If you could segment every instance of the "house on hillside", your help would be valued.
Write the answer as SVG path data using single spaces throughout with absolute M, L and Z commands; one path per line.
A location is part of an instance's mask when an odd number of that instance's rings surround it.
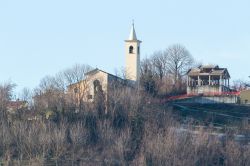
M 240 103 L 243 104 L 250 104 L 250 90 L 244 90 L 240 92 Z
M 207 95 L 211 96 L 216 95 L 220 95 L 222 94 L 230 91 L 229 85 L 230 75 L 227 69 L 228 68 L 221 68 L 217 65 L 202 65 L 198 67 L 190 69 L 187 74 L 187 94 L 190 95 Z
M 10 113 L 14 113 L 19 110 L 23 110 L 28 108 L 28 102 L 26 101 L 22 101 L 18 99 L 19 100 L 13 101 L 9 101 L 7 104 L 7 111 Z
M 141 41 L 137 39 L 135 29 L 133 23 L 131 30 L 128 40 L 125 40 L 125 61 L 126 59 L 125 66 L 125 79 L 123 79 L 107 72 L 99 69 L 95 69 L 86 73 L 85 74 L 85 79 L 78 82 L 74 84 L 68 85 L 68 93 L 74 100 L 74 102 L 80 105 L 83 102 L 93 102 L 96 97 L 101 94 L 107 99 L 108 94 L 111 89 L 112 91 L 112 86 L 117 85 L 133 87 L 138 87 L 139 83 L 140 71 L 140 47 Z

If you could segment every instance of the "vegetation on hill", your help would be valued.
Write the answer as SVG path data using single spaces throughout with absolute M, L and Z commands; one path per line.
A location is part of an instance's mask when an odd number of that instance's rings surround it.
M 172 114 L 172 108 L 168 105 L 160 105 L 152 103 L 151 97 L 143 92 L 124 88 L 120 88 L 114 90 L 109 96 L 107 114 L 102 114 L 100 109 L 104 109 L 103 103 L 96 102 L 89 104 L 84 104 L 81 111 L 76 113 L 68 109 L 66 102 L 63 111 L 51 110 L 58 113 L 50 119 L 43 117 L 37 120 L 27 120 L 26 116 L 30 115 L 34 112 L 44 113 L 40 110 L 45 110 L 48 108 L 35 107 L 31 110 L 18 110 L 19 116 L 13 114 L 8 114 L 3 103 L 1 108 L 0 139 L 0 161 L 6 165 L 149 165 L 235 165 L 250 165 L 250 146 L 241 144 L 235 141 L 233 135 L 238 133 L 238 130 L 230 130 L 230 132 L 226 132 L 223 140 L 213 134 L 212 128 L 198 128 L 195 132 L 191 127 L 183 130 L 180 123 L 176 119 L 176 115 Z M 1 87 L 6 92 L 7 96 L 11 95 L 11 88 Z
M 179 44 L 175 44 L 170 46 L 165 50 L 161 51 L 157 51 L 151 56 L 142 60 L 141 65 L 141 85 L 144 90 L 148 93 L 155 96 L 165 96 L 172 95 L 181 94 L 185 93 L 186 89 L 186 81 L 185 76 L 189 68 L 194 67 L 194 60 L 192 56 L 187 49 L 183 46 Z
M 241 127 L 222 130 L 224 131 L 222 138 L 212 125 L 196 120 L 204 116 L 192 116 L 187 121 L 188 114 L 183 113 L 177 114 L 175 109 L 167 103 L 158 102 L 162 97 L 185 93 L 185 74 L 188 68 L 193 65 L 193 58 L 182 45 L 174 45 L 163 51 L 157 52 L 152 56 L 143 60 L 141 64 L 141 78 L 139 90 L 122 86 L 114 86 L 108 95 L 108 100 L 104 99 L 103 91 L 98 91 L 94 98 L 94 102 L 87 103 L 82 100 L 82 94 L 79 93 L 78 101 L 74 101 L 67 93 L 67 87 L 84 79 L 84 73 L 92 69 L 87 65 L 76 65 L 53 76 L 47 76 L 41 80 L 40 85 L 33 91 L 24 89 L 20 99 L 29 102 L 29 107 L 23 106 L 18 108 L 18 104 L 13 104 L 10 112 L 8 105 L 12 99 L 14 84 L 8 83 L 0 85 L 0 165 L 118 165 L 145 165 L 149 166 L 158 165 L 250 165 L 250 146 L 245 142 L 239 142 L 235 138 L 238 134 L 249 133 L 250 127 L 246 120 Z M 13 113 L 13 106 L 17 107 Z M 229 107 L 226 111 L 232 111 Z M 246 109 L 244 113 L 248 114 Z

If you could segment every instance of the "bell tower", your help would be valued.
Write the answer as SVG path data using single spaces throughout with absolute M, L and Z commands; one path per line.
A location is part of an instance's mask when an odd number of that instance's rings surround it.
M 125 50 L 126 64 L 125 71 L 126 79 L 131 81 L 131 82 L 139 84 L 140 74 L 140 45 L 141 41 L 137 39 L 135 30 L 134 25 L 134 23 L 133 22 L 130 33 L 128 40 L 125 40 Z

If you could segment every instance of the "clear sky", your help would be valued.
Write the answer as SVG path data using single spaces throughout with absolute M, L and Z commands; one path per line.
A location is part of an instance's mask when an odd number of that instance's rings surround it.
M 250 73 L 250 0 L 150 0 L 128 0 L 124 1 L 114 0 L 90 0 L 0 0 L 0 82 L 11 80 L 18 85 L 17 89 L 21 89 L 24 87 L 35 88 L 39 83 L 41 78 L 47 75 L 52 75 L 77 63 L 90 65 L 112 73 L 117 69 L 121 69 L 125 65 L 124 48 L 124 40 L 128 38 L 131 25 L 131 20 L 134 19 L 138 39 L 143 41 L 141 50 L 142 58 L 149 56 L 155 51 L 162 50 L 175 43 L 179 43 L 183 45 L 187 48 L 197 61 L 207 64 L 208 63 L 217 64 L 223 67 L 227 67 L 233 80 L 238 79 L 243 79 L 247 80 Z

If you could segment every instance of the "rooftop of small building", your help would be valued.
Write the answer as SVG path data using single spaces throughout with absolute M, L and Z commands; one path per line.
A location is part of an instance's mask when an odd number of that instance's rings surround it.
M 119 79 L 123 79 L 121 78 L 120 77 L 113 74 L 107 72 L 98 68 L 96 68 L 90 71 L 85 73 L 86 77 L 88 75 L 92 75 L 97 73 L 98 72 L 102 72 L 109 75 L 110 76 L 115 77 Z
M 90 76 L 95 74 L 99 72 L 105 73 L 106 74 L 118 80 L 125 81 L 125 79 L 123 79 L 120 77 L 113 74 L 107 72 L 98 68 L 96 68 L 94 69 L 89 71 L 84 74 L 86 76 Z M 68 85 L 68 87 L 74 86 L 74 85 L 84 81 L 85 80 L 87 80 L 85 79 L 83 80 L 82 80 L 78 82 Z
M 221 68 L 217 65 L 210 64 L 206 65 L 201 65 L 197 67 L 193 68 L 190 69 L 187 73 L 187 75 L 191 76 L 206 75 L 215 75 L 213 76 L 227 75 L 230 79 L 230 75 L 227 69 L 228 68 Z

